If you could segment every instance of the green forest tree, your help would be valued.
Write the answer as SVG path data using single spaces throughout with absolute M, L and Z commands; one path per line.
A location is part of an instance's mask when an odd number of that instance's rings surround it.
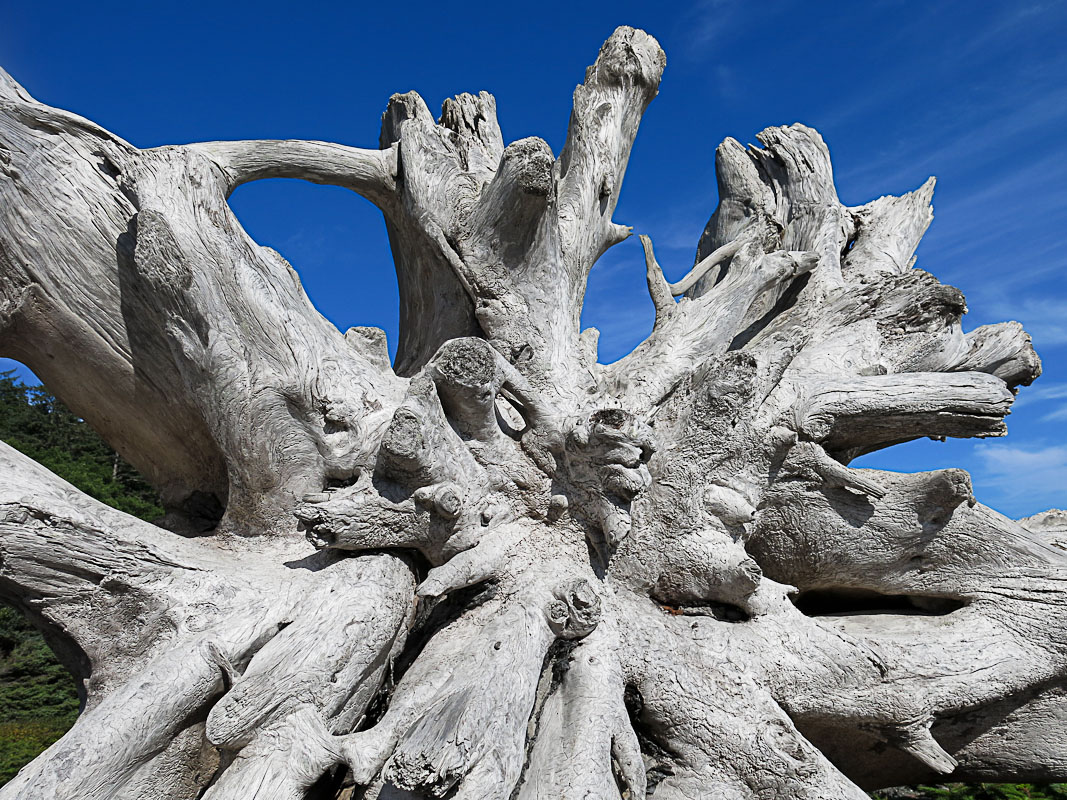
M 14 377 L 14 372 L 0 373 L 0 437 L 78 488 L 105 503 L 148 521 L 157 518 L 163 513 L 153 489 L 85 423 L 64 406 L 42 386 L 26 386 Z M 75 684 L 68 672 L 59 664 L 43 639 L 17 609 L 0 605 L 0 786 L 14 776 L 20 768 L 61 736 L 73 723 L 79 711 L 79 698 Z

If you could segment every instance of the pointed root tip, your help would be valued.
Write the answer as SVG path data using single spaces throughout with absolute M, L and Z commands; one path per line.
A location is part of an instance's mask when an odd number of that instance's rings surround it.
M 930 722 L 910 725 L 896 731 L 891 738 L 893 742 L 899 749 L 915 758 L 939 774 L 947 775 L 953 772 L 958 765 L 958 761 L 937 742 L 930 730 Z
M 949 754 L 938 746 L 936 750 L 922 749 L 924 750 L 912 749 L 906 751 L 939 774 L 946 775 L 951 774 L 958 767 L 958 762 Z
M 643 249 L 647 269 L 651 272 L 658 272 L 662 273 L 655 256 L 651 238 L 646 234 L 640 234 L 638 237 Z
M 457 556 L 451 561 L 430 570 L 425 578 L 416 588 L 416 594 L 421 597 L 437 598 L 458 590 L 493 578 L 496 573 L 489 565 L 475 563 L 473 553 L 477 551 L 477 546 Z
M 614 223 L 611 223 L 607 239 L 610 247 L 628 239 L 633 233 L 633 227 Z

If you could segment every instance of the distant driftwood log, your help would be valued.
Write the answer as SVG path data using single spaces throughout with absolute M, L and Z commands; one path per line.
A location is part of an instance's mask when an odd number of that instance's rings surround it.
M 138 149 L 82 117 L 38 103 L 0 71 L 0 351 L 23 362 L 158 488 L 168 514 L 156 527 L 99 504 L 5 445 L 0 452 L 0 594 L 26 612 L 81 683 L 86 708 L 72 729 L 0 791 L 0 798 L 278 800 L 326 797 L 496 799 L 865 798 L 863 789 L 930 779 L 1067 779 L 1067 557 L 1045 537 L 975 502 L 964 470 L 900 474 L 847 466 L 858 455 L 917 438 L 1002 436 L 1015 389 L 1039 376 L 1040 362 L 1017 322 L 961 330 L 964 296 L 913 266 L 915 248 L 931 220 L 932 179 L 912 193 L 847 208 L 836 196 L 827 146 L 805 125 L 767 128 L 753 148 L 728 139 L 716 149 L 719 204 L 700 239 L 694 269 L 677 284 L 666 281 L 647 237 L 642 237 L 655 325 L 645 342 L 616 364 L 597 364 L 597 331 L 579 326 L 588 273 L 600 255 L 632 233 L 612 218 L 637 125 L 659 86 L 666 57 L 649 34 L 619 27 L 576 88 L 567 141 L 558 158 L 539 137 L 504 145 L 490 94 L 447 99 L 437 122 L 415 92 L 390 98 L 377 150 L 310 141 L 232 141 Z M 400 288 L 400 332 L 394 367 L 377 328 L 338 330 L 314 309 L 287 261 L 247 236 L 226 202 L 239 184 L 278 176 L 346 187 L 375 203 L 385 216 Z

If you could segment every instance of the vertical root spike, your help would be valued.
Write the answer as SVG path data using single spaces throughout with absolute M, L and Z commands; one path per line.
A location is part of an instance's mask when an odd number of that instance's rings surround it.
M 655 308 L 657 323 L 674 309 L 676 304 L 672 295 L 671 289 L 654 254 L 652 242 L 649 236 L 642 234 L 638 236 L 643 248 L 646 265 L 646 277 L 649 293 Z

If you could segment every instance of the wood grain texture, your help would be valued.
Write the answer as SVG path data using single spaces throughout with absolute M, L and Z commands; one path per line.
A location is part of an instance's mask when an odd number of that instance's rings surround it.
M 1016 523 L 977 502 L 964 470 L 894 473 L 850 467 L 855 456 L 919 437 L 1000 437 L 1016 391 L 1041 373 L 1031 340 L 1016 322 L 963 330 L 964 295 L 914 266 L 914 251 L 932 219 L 933 180 L 911 193 L 847 208 L 837 198 L 828 146 L 805 125 L 766 128 L 748 148 L 729 138 L 716 151 L 719 203 L 700 238 L 692 271 L 669 284 L 646 235 L 644 268 L 657 321 L 648 339 L 615 365 L 597 364 L 595 331 L 579 325 L 589 269 L 631 230 L 612 220 L 632 143 L 664 72 L 665 56 L 651 35 L 624 26 L 611 35 L 576 90 L 566 144 L 558 157 L 540 137 L 505 143 L 489 93 L 447 99 L 437 120 L 414 92 L 388 99 L 377 150 L 303 141 L 214 142 L 139 150 L 83 118 L 38 103 L 0 71 L 0 352 L 23 361 L 158 487 L 168 514 L 154 526 L 98 504 L 8 447 L 0 445 L 0 597 L 25 611 L 80 681 L 86 708 L 74 728 L 0 791 L 0 798 L 269 800 L 340 797 L 473 800 L 863 798 L 865 789 L 935 778 L 1067 781 L 1067 566 L 1061 511 Z M 399 281 L 400 335 L 395 366 L 379 329 L 337 330 L 312 307 L 291 265 L 247 236 L 226 203 L 235 186 L 276 176 L 341 186 L 365 196 L 383 212 Z

